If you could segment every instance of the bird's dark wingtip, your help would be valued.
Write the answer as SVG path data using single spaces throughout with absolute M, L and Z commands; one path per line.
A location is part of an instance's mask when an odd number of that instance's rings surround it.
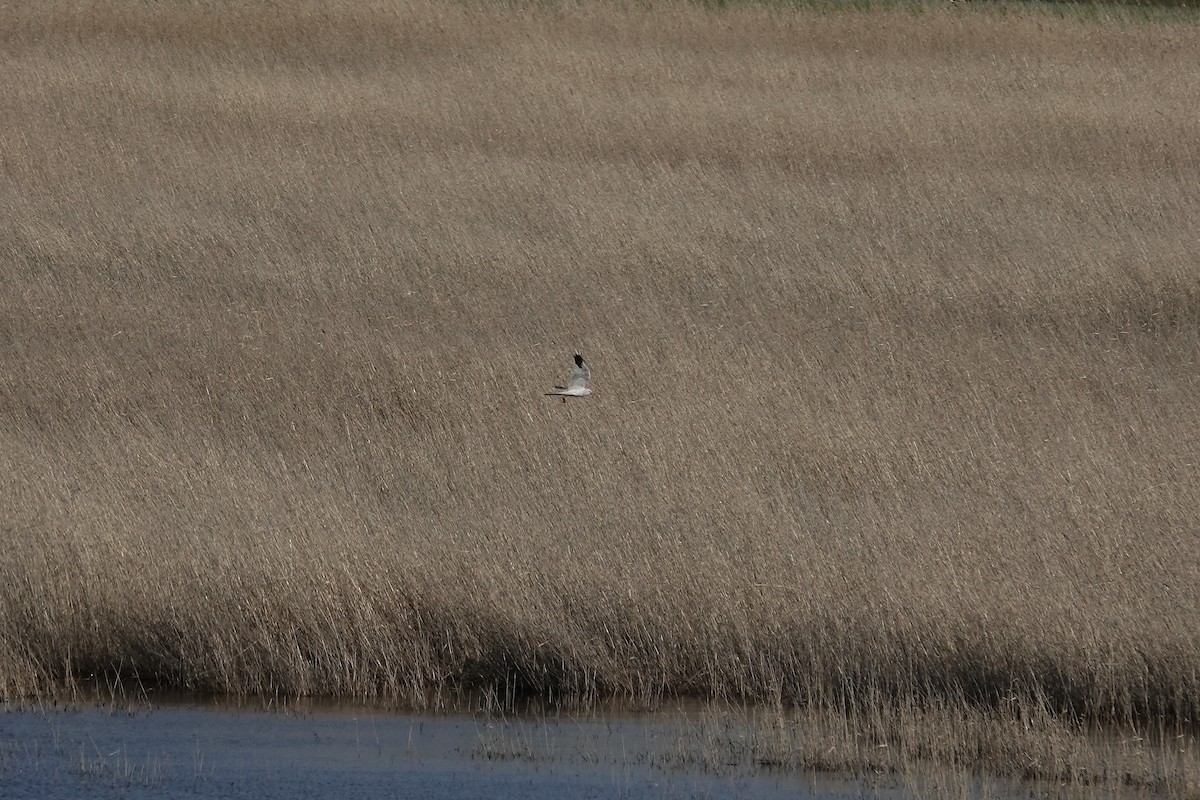
M 574 357 L 574 361 L 577 366 L 582 366 L 583 362 L 583 359 L 580 353 L 575 353 Z

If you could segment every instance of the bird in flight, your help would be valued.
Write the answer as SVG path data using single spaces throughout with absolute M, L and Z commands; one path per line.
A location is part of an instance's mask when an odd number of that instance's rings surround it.
M 590 380 L 591 375 L 589 367 L 580 354 L 576 353 L 574 357 L 575 366 L 569 380 L 565 386 L 555 385 L 555 391 L 546 393 L 546 396 L 561 396 L 564 404 L 568 397 L 585 397 L 591 394 L 591 390 L 587 385 Z

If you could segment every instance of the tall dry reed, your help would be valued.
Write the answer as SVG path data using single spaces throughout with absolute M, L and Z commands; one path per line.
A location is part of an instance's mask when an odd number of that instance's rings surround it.
M 1182 723 L 1200 714 L 1200 367 L 1200 60 L 1194 24 L 1059 18 L 948 7 L 852 14 L 742 7 L 717 13 L 688 5 L 507 8 L 433 3 L 296 3 L 289 7 L 102 3 L 7 5 L 0 15 L 0 473 L 0 690 L 9 698 L 97 675 L 215 692 L 414 697 L 456 686 L 504 686 L 514 692 L 647 697 L 684 693 L 860 710 L 883 701 L 920 708 L 952 701 L 987 713 L 1019 701 L 1076 723 Z M 542 397 L 579 348 L 593 364 L 595 396 L 566 406 Z

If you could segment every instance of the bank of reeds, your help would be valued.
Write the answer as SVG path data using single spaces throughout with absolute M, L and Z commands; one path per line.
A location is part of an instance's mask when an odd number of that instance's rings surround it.
M 0 678 L 9 698 L 96 676 L 215 692 L 414 698 L 463 686 L 559 696 L 690 694 L 860 710 L 861 700 L 987 713 L 1030 702 L 1066 725 L 1189 726 L 1200 712 L 1200 478 L 1200 253 L 1195 222 L 1200 216 L 1200 34 L 1194 25 L 1004 14 L 955 7 L 845 14 L 748 6 L 718 12 L 688 5 L 507 8 L 415 3 L 294 4 L 291 8 L 44 3 L 0 8 L 0 203 Z M 592 362 L 595 396 L 566 406 L 539 395 L 566 372 L 577 348 Z

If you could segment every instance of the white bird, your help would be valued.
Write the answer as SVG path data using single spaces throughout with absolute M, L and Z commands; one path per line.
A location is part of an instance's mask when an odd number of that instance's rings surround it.
M 576 353 L 574 357 L 575 366 L 566 386 L 555 385 L 556 391 L 546 393 L 545 396 L 561 396 L 564 404 L 568 397 L 585 397 L 593 393 L 587 385 L 591 376 L 590 369 L 580 354 Z

